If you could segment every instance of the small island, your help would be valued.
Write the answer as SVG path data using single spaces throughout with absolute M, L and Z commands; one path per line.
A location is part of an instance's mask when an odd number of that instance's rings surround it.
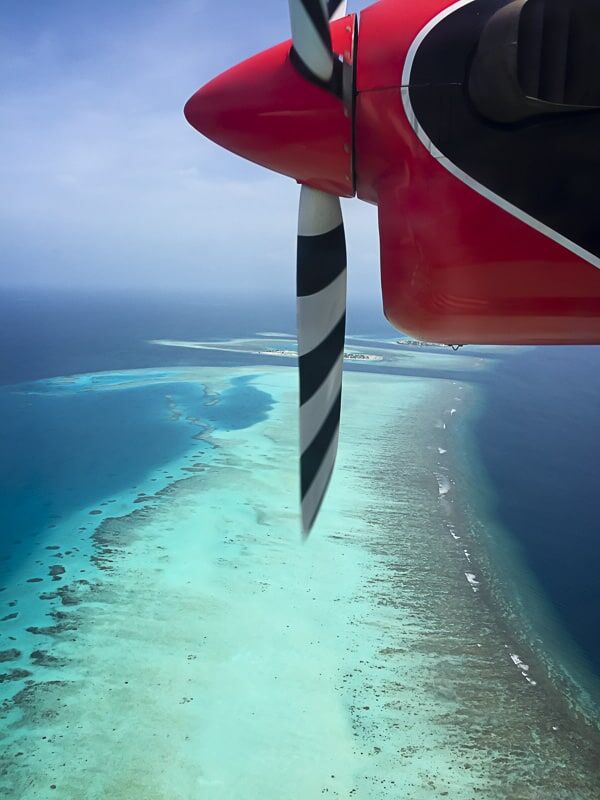
M 440 348 L 453 347 L 450 345 L 440 343 L 417 340 L 418 339 L 399 339 L 401 340 L 396 340 L 396 344 L 401 346 L 416 347 L 423 347 Z
M 371 362 L 384 360 L 382 356 L 372 354 L 353 352 L 344 352 L 344 360 L 353 361 L 366 361 Z M 273 356 L 293 358 L 297 358 L 297 352 L 291 350 L 274 348 L 272 349 L 262 350 L 258 352 L 259 355 L 268 356 Z
M 280 349 L 275 348 L 271 349 L 258 351 L 258 355 L 275 356 L 293 358 L 297 358 L 297 352 L 292 350 Z
M 344 359 L 352 361 L 382 361 L 384 357 L 376 355 L 364 353 L 350 352 L 344 352 Z

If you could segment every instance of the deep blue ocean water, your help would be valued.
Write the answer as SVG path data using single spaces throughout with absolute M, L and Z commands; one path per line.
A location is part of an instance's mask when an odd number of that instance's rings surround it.
M 240 363 L 226 354 L 206 353 L 202 359 L 192 350 L 184 351 L 147 344 L 154 331 L 167 338 L 209 335 L 238 335 L 244 328 L 224 323 L 217 329 L 218 319 L 229 319 L 218 303 L 198 306 L 181 297 L 136 299 L 116 295 L 88 296 L 67 292 L 47 294 L 13 291 L 0 294 L 0 583 L 29 551 L 28 541 L 75 510 L 89 506 L 124 489 L 136 487 L 147 474 L 186 454 L 200 428 L 190 425 L 189 417 L 218 429 L 232 430 L 247 427 L 267 417 L 272 404 L 270 395 L 255 388 L 246 377 L 234 380 L 231 388 L 221 393 L 217 404 L 205 397 L 202 386 L 181 382 L 126 386 L 116 391 L 74 391 L 57 383 L 33 383 L 39 379 L 110 370 L 110 377 L 93 377 L 96 388 L 128 377 L 117 371 L 143 367 L 153 369 L 157 379 L 163 366 Z
M 540 582 L 559 617 L 600 674 L 600 347 L 548 347 L 523 350 L 497 362 L 484 385 L 484 406 L 475 431 L 478 448 L 494 487 L 496 517 L 518 540 L 528 564 Z
M 475 431 L 477 449 L 493 484 L 497 518 L 517 538 L 527 561 L 563 623 L 600 675 L 600 518 L 599 514 L 600 472 L 598 450 L 600 443 L 600 348 L 536 348 L 513 352 L 499 351 L 492 369 L 477 376 L 483 400 Z M 118 491 L 124 484 L 134 486 L 144 474 L 186 452 L 192 433 L 186 415 L 199 416 L 220 428 L 246 427 L 269 413 L 270 397 L 241 379 L 212 406 L 200 389 L 187 384 L 148 386 L 115 392 L 64 393 L 59 403 L 41 393 L 24 395 L 0 387 L 0 554 L 15 546 L 14 541 L 35 534 L 50 518 Z M 151 345 L 150 339 L 218 339 L 249 336 L 260 330 L 294 333 L 294 299 L 264 305 L 221 298 L 205 300 L 187 295 L 49 293 L 13 290 L 0 294 L 0 383 L 8 387 L 54 376 L 143 368 L 256 365 L 258 374 L 266 359 L 237 353 L 185 350 Z M 376 308 L 352 308 L 348 322 L 349 333 L 388 338 L 398 336 Z M 165 394 L 184 412 L 180 423 L 173 425 Z M 460 378 L 460 357 L 455 375 Z
M 218 403 L 207 403 L 201 387 L 188 383 L 163 383 L 110 391 L 69 391 L 22 383 L 17 390 L 0 387 L 0 436 L 2 443 L 0 462 L 0 484 L 2 488 L 0 554 L 5 555 L 12 542 L 34 535 L 51 520 L 119 492 L 124 487 L 134 487 L 146 474 L 179 457 L 189 449 L 191 437 L 199 431 L 189 425 L 187 417 L 195 417 L 217 429 L 240 429 L 266 418 L 272 404 L 268 394 L 257 389 L 244 378 L 234 380 L 232 388 L 221 393 Z M 175 406 L 181 415 L 173 420 L 171 409 Z

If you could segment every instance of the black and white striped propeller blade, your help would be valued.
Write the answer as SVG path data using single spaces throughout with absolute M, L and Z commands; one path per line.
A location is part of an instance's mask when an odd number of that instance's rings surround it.
M 314 523 L 328 486 L 336 458 L 340 417 L 345 325 L 346 293 L 346 246 L 339 198 L 302 185 L 300 200 L 297 261 L 298 337 L 300 386 L 300 475 L 303 531 L 308 534 Z M 346 15 L 346 0 L 289 0 L 294 62 L 302 74 L 341 97 L 340 63 L 332 48 L 329 22 Z
M 335 58 L 332 48 L 329 26 L 329 21 L 345 15 L 346 5 L 346 0 L 289 0 L 289 5 L 293 47 L 303 66 L 314 79 L 325 84 L 329 82 L 333 75 Z
M 297 301 L 300 396 L 300 474 L 303 531 L 308 534 L 317 516 L 333 470 L 337 449 L 340 415 L 346 308 L 346 245 L 339 198 L 302 185 L 300 200 L 297 254 Z
M 327 5 L 328 19 L 332 21 L 342 18 L 346 16 L 347 10 L 347 0 L 328 0 Z

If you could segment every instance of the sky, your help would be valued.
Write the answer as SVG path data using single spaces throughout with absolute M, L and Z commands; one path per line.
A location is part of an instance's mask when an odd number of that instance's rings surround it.
M 296 182 L 239 159 L 201 136 L 186 123 L 181 109 L 197 88 L 228 67 L 290 36 L 287 0 L 208 2 L 199 0 L 3 0 L 0 21 L 0 193 L 0 286 L 174 289 L 178 290 L 292 293 L 295 289 L 295 249 L 298 191 Z M 349 295 L 362 298 L 379 297 L 379 265 L 376 209 L 356 199 L 343 202 L 349 253 Z M 358 11 L 370 3 L 350 1 L 349 10 Z

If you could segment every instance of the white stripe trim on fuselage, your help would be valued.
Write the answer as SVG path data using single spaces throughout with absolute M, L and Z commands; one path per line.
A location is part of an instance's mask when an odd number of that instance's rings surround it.
M 410 100 L 410 79 L 414 60 L 419 47 L 430 32 L 449 15 L 475 1 L 473 0 L 460 0 L 445 9 L 427 23 L 421 30 L 409 48 L 403 70 L 401 91 L 404 110 L 411 126 L 422 143 L 433 157 L 448 171 L 476 192 L 521 221 L 536 230 L 595 267 L 600 269 L 600 258 L 591 253 L 495 193 L 464 172 L 438 149 L 421 126 L 418 121 Z

